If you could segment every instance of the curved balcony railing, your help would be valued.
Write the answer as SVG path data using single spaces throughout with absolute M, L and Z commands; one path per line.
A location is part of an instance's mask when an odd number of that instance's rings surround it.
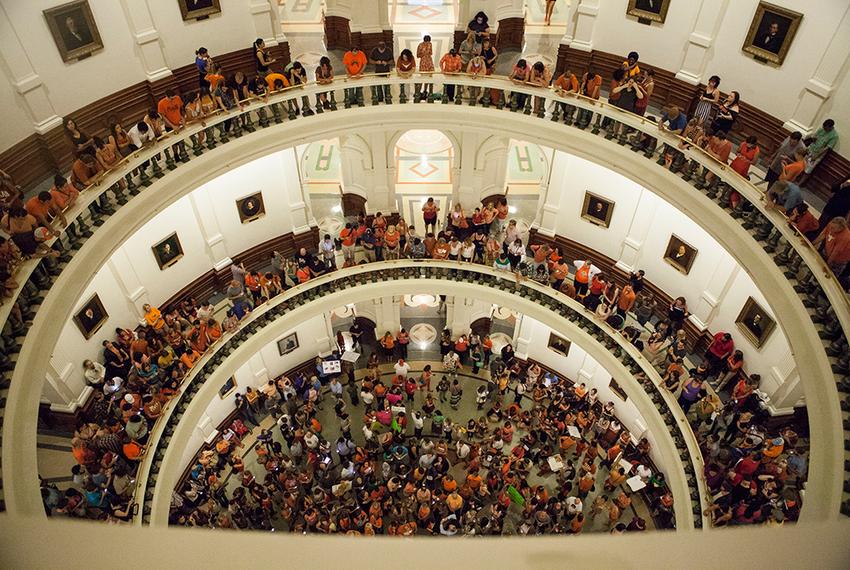
M 659 374 L 646 358 L 617 331 L 604 322 L 597 319 L 578 302 L 551 288 L 530 280 L 516 281 L 514 275 L 477 264 L 426 260 L 399 260 L 366 264 L 335 271 L 292 288 L 260 307 L 242 322 L 238 330 L 227 335 L 212 348 L 184 379 L 179 397 L 172 401 L 151 431 L 145 458 L 137 475 L 136 501 L 140 506 L 138 516 L 144 524 L 149 523 L 155 496 L 167 510 L 171 495 L 170 481 L 159 482 L 160 470 L 166 462 L 181 460 L 184 441 L 179 441 L 177 446 L 171 446 L 176 429 L 197 394 L 218 368 L 250 337 L 271 325 L 282 331 L 293 326 L 279 321 L 296 308 L 315 301 L 324 303 L 318 310 L 327 310 L 326 296 L 360 286 L 384 282 L 401 282 L 415 280 L 432 290 L 462 281 L 507 293 L 534 303 L 549 312 L 576 325 L 605 350 L 637 380 L 633 385 L 643 390 L 652 402 L 648 410 L 660 415 L 669 437 L 666 442 L 675 452 L 666 463 L 657 462 L 665 470 L 673 494 L 677 528 L 702 528 L 706 496 L 701 475 L 703 463 L 698 443 L 684 414 L 670 393 L 662 388 Z M 573 338 L 580 345 L 581 339 Z
M 8 372 L 0 385 L 0 406 L 5 405 L 7 394 L 14 397 L 17 377 L 33 376 L 37 370 L 14 370 L 15 357 L 26 343 L 34 342 L 27 334 L 41 303 L 46 299 L 52 284 L 98 226 L 148 188 L 155 181 L 189 161 L 217 147 L 272 125 L 300 120 L 301 116 L 338 113 L 343 109 L 377 103 L 367 89 L 386 87 L 393 93 L 388 102 L 391 106 L 440 105 L 443 110 L 468 105 L 525 114 L 532 121 L 563 122 L 565 134 L 579 130 L 605 138 L 663 164 L 663 146 L 677 147 L 682 139 L 659 129 L 652 122 L 604 103 L 577 96 L 563 96 L 549 89 L 518 85 L 499 77 L 472 77 L 464 75 L 417 74 L 410 78 L 370 76 L 351 80 L 339 79 L 331 85 L 310 85 L 286 89 L 265 99 L 245 102 L 244 106 L 229 113 L 217 113 L 201 122 L 161 138 L 155 145 L 135 153 L 84 191 L 74 208 L 65 213 L 70 222 L 59 237 L 48 242 L 60 255 L 25 262 L 15 276 L 22 285 L 11 300 L 0 307 L 0 368 Z M 818 362 L 818 370 L 826 370 L 831 365 L 838 386 L 825 386 L 826 393 L 819 396 L 819 405 L 829 406 L 829 425 L 821 424 L 817 431 L 824 437 L 842 430 L 836 390 L 842 393 L 841 409 L 847 412 L 850 387 L 850 348 L 846 339 L 850 326 L 850 306 L 839 284 L 812 246 L 777 212 L 765 210 L 759 190 L 732 170 L 696 147 L 682 150 L 683 159 L 677 163 L 681 176 L 746 230 L 791 282 L 816 326 L 804 325 L 823 339 L 824 354 L 817 356 L 801 345 L 799 349 Z M 416 84 L 441 86 L 446 83 L 477 91 L 483 98 L 458 99 L 450 106 L 445 94 L 420 102 L 415 96 Z M 822 462 L 841 463 L 834 459 L 841 445 L 831 446 L 822 453 L 813 450 L 811 470 L 814 474 Z M 511 106 L 512 98 L 507 92 L 529 95 L 522 109 Z M 627 129 L 641 134 L 650 141 L 644 148 L 628 137 Z M 311 102 L 325 92 L 331 106 L 327 110 Z M 735 191 L 742 198 L 733 209 L 730 198 Z M 703 168 L 716 176 L 709 184 L 703 175 Z M 829 509 L 835 507 L 833 496 L 841 497 L 841 490 L 829 496 Z M 783 326 L 788 331 L 800 324 L 786 321 Z M 534 98 L 540 98 L 544 103 L 535 111 Z M 845 448 L 850 450 L 850 441 L 845 430 Z M 850 501 L 842 509 L 850 514 Z

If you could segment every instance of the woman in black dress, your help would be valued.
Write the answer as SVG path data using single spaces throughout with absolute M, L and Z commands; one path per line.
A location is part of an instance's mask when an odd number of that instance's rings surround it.
M 103 343 L 104 348 L 103 352 L 104 360 L 104 365 L 106 369 L 105 377 L 109 379 L 117 376 L 123 379 L 126 379 L 130 369 L 131 363 L 130 358 L 126 351 L 106 339 Z

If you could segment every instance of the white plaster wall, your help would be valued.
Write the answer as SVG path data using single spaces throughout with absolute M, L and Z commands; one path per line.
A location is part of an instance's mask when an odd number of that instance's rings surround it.
M 249 0 L 220 0 L 222 13 L 213 15 L 209 19 L 200 21 L 192 20 L 183 22 L 177 1 L 148 0 L 154 24 L 160 35 L 160 40 L 168 66 L 172 69 L 194 63 L 194 52 L 199 47 L 206 47 L 214 59 L 218 55 L 250 47 L 255 39 L 257 33 L 251 16 Z
M 557 234 L 591 246 L 604 255 L 616 259 L 632 221 L 633 215 L 643 188 L 639 185 L 612 171 L 580 158 L 556 150 L 557 156 L 549 186 L 549 192 L 560 192 L 560 209 L 555 229 Z M 615 202 L 610 227 L 606 229 L 580 218 L 586 191 Z
M 0 109 L 2 109 L 3 127 L 0 131 L 0 152 L 19 142 L 33 133 L 32 119 L 26 106 L 23 102 L 21 97 L 11 83 L 9 70 L 0 56 Z
M 285 176 L 297 180 L 298 172 L 286 167 L 282 153 L 274 153 L 235 169 L 201 186 L 195 192 L 207 192 L 212 205 L 215 220 L 224 239 L 227 253 L 233 255 L 292 230 L 292 219 L 287 198 L 281 183 Z M 246 224 L 241 223 L 234 201 L 261 191 L 262 193 L 266 212 L 265 216 Z
M 62 4 L 53 0 L 2 0 L 2 4 L 36 72 L 44 82 L 48 96 L 58 115 L 64 115 L 98 99 L 144 80 L 145 74 L 134 50 L 135 44 L 120 2 L 116 0 L 88 0 L 105 48 L 80 61 L 64 63 L 55 44 L 42 11 Z

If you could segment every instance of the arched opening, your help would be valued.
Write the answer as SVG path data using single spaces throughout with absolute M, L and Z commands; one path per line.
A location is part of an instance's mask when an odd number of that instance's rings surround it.
M 433 197 L 440 209 L 438 220 L 450 209 L 454 184 L 453 175 L 453 166 L 455 151 L 452 141 L 441 131 L 432 129 L 424 130 L 415 129 L 405 132 L 397 141 L 394 148 L 394 157 L 396 177 L 394 181 L 398 210 L 408 222 L 416 227 L 417 232 L 424 232 L 424 221 L 421 214 L 421 208 L 428 197 Z

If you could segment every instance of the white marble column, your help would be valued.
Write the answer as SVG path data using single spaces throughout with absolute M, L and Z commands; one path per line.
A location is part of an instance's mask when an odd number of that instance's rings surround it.
M 205 242 L 210 264 L 218 271 L 227 267 L 233 262 L 229 256 L 226 241 L 216 216 L 210 192 L 193 192 L 188 195 L 189 201 Z
M 476 312 L 475 299 L 464 297 L 465 298 L 451 297 L 446 301 L 453 301 L 447 306 L 446 321 L 454 337 L 468 333 L 473 320 L 473 314 Z
M 696 303 L 691 302 L 688 307 L 691 312 L 690 320 L 702 331 L 710 327 L 726 295 L 731 287 L 741 268 L 731 256 L 725 255 L 718 260 L 713 273 L 711 277 L 705 285 L 700 297 Z
M 61 125 L 62 119 L 57 114 L 51 102 L 44 84 L 32 65 L 6 12 L 0 4 L 0 55 L 8 70 L 8 76 L 11 84 L 21 97 L 23 106 L 37 133 L 43 134 L 56 127 Z
M 320 351 L 331 351 L 337 348 L 336 337 L 333 328 L 331 313 L 330 311 L 326 311 L 322 316 L 324 326 L 323 330 L 324 334 L 316 339 L 316 345 L 318 349 L 323 349 Z
M 710 51 L 727 10 L 728 0 L 702 0 L 694 26 L 688 38 L 681 66 L 675 77 L 690 84 L 696 85 L 700 83 L 709 60 Z
M 335 16 L 350 19 L 352 15 L 353 8 L 352 5 L 358 0 L 325 0 L 325 10 L 324 12 L 325 16 Z
M 569 46 L 582 51 L 590 52 L 593 48 L 593 35 L 597 17 L 600 7 L 600 0 L 580 0 L 579 4 L 576 9 L 576 21 L 574 34 Z
M 569 166 L 569 155 L 559 151 L 555 151 L 552 158 L 548 181 L 546 185 L 542 206 L 539 211 L 537 217 L 532 225 L 541 234 L 550 237 L 554 237 L 558 229 L 558 220 L 562 195 Z M 545 190 L 541 186 L 541 193 Z
M 819 119 L 824 107 L 843 77 L 842 71 L 850 58 L 850 5 L 838 26 L 814 73 L 805 84 L 797 106 L 792 116 L 783 126 L 790 131 L 800 131 L 807 134 L 819 128 Z
M 537 321 L 524 315 L 518 318 L 518 330 L 515 331 L 514 341 L 514 349 L 516 356 L 522 359 L 527 359 L 533 331 L 534 327 L 538 325 Z
M 307 205 L 301 181 L 300 166 L 295 148 L 292 147 L 279 152 L 283 166 L 283 172 L 292 172 L 295 176 L 284 176 L 280 182 L 288 201 L 294 234 L 297 235 L 309 231 L 311 226 L 317 225 L 315 220 Z
M 126 300 L 132 314 L 140 319 L 144 317 L 143 305 L 151 302 L 148 291 L 137 274 L 133 263 L 123 246 L 117 250 L 107 262 L 107 267 L 121 290 Z
M 566 28 L 565 33 L 559 43 L 563 45 L 569 45 L 573 42 L 576 27 L 577 11 L 580 0 L 564 0 L 567 4 Z
M 360 135 L 340 136 L 340 156 L 342 189 L 345 194 L 356 194 L 368 200 L 369 196 L 366 189 L 372 187 L 373 171 L 372 153 L 366 141 Z
M 354 0 L 349 18 L 350 31 L 355 32 L 359 32 L 368 34 L 373 33 L 379 33 L 386 29 L 390 29 L 388 11 L 388 2 L 384 1 L 366 0 Z
M 477 133 L 467 132 L 456 133 L 461 148 L 456 150 L 453 168 L 453 178 L 454 182 L 453 199 L 459 201 L 463 204 L 469 204 L 476 203 L 479 197 L 475 189 L 480 187 L 476 178 L 476 153 L 480 138 Z
M 496 21 L 500 21 L 509 18 L 524 18 L 524 0 L 502 0 L 497 7 L 495 17 Z
M 585 354 L 585 357 L 578 371 L 576 382 L 576 384 L 583 383 L 589 388 L 594 386 L 593 378 L 599 366 L 598 362 L 592 358 L 589 354 Z
M 267 47 L 273 47 L 287 40 L 281 28 L 279 19 L 277 2 L 273 0 L 250 0 L 249 8 L 255 28 L 256 36 L 263 39 Z
M 139 53 L 148 81 L 153 82 L 171 76 L 172 72 L 167 63 L 158 32 L 154 25 L 149 6 L 149 0 L 120 0 L 127 18 L 127 22 L 138 49 Z
M 472 201 L 477 202 L 482 198 L 496 194 L 503 194 L 506 190 L 506 180 L 509 143 L 507 139 L 487 138 L 477 151 L 473 152 L 475 159 L 474 186 L 479 189 L 477 199 Z
M 785 378 L 782 384 L 769 397 L 768 410 L 773 416 L 792 415 L 796 406 L 801 405 L 804 397 L 804 386 L 795 367 L 791 374 Z
M 398 332 L 400 325 L 400 297 L 382 297 L 374 300 L 376 320 L 375 336 L 379 339 L 388 331 L 394 335 Z
M 268 368 L 262 356 L 262 353 L 258 352 L 251 357 L 248 362 L 248 367 L 251 374 L 251 380 L 249 384 L 252 388 L 257 388 L 266 384 L 270 378 Z
M 642 189 L 638 203 L 633 213 L 631 223 L 627 234 L 623 242 L 621 251 L 616 266 L 627 272 L 634 271 L 640 259 L 640 254 L 650 230 L 656 222 L 655 215 L 659 201 L 657 197 L 646 190 Z
M 394 164 L 388 162 L 387 153 L 387 140 L 385 132 L 376 132 L 370 134 L 368 139 L 371 150 L 373 171 L 372 185 L 366 187 L 367 193 L 367 199 L 366 208 L 368 213 L 395 211 L 395 193 L 394 189 L 395 171 Z M 392 173 L 393 179 L 389 179 Z

